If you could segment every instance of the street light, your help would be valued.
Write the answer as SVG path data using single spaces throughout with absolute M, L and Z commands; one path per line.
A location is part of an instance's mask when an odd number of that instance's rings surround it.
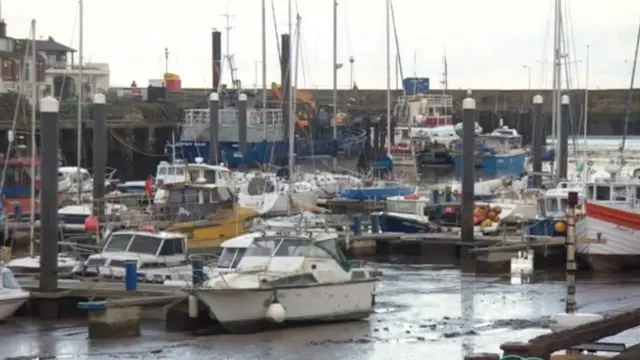
M 531 90 L 531 83 L 532 67 L 529 65 L 523 65 L 522 67 L 526 69 L 527 69 L 528 75 L 528 89 Z
M 353 88 L 354 84 L 353 75 L 354 66 L 355 58 L 352 56 L 351 55 L 349 59 L 350 67 L 350 88 Z

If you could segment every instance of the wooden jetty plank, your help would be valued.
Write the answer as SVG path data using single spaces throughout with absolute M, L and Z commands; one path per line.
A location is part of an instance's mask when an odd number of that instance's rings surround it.
M 625 312 L 573 328 L 554 333 L 542 335 L 535 338 L 526 343 L 506 343 L 501 345 L 501 349 L 507 354 L 518 354 L 524 356 L 532 356 L 547 357 L 554 352 L 571 348 L 576 345 L 592 343 L 604 338 L 615 335 L 624 331 L 640 325 L 640 308 Z
M 69 280 L 59 279 L 59 292 L 53 293 L 42 293 L 38 291 L 39 283 L 37 279 L 19 279 L 20 283 L 25 290 L 30 291 L 33 297 L 54 299 L 67 296 L 90 297 L 131 297 L 145 295 L 149 296 L 158 295 L 176 295 L 181 296 L 184 294 L 179 287 L 175 287 L 158 284 L 151 284 L 139 283 L 137 291 L 126 291 L 124 288 L 124 282 L 117 282 Z

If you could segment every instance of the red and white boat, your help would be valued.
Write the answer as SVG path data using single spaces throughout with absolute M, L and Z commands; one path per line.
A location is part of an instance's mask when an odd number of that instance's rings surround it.
M 604 243 L 578 245 L 577 250 L 583 259 L 596 271 L 617 271 L 633 269 L 640 269 L 640 181 L 635 179 L 628 181 L 611 181 L 588 183 L 586 187 L 586 213 L 583 219 L 578 220 L 576 229 L 579 236 L 602 239 Z

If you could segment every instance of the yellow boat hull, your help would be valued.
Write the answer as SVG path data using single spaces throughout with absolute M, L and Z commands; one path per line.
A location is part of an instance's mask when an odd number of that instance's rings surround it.
M 254 220 L 259 214 L 253 210 L 236 206 L 233 213 L 230 213 L 229 217 L 225 219 L 218 219 L 214 221 L 181 222 L 173 225 L 168 231 L 173 231 L 189 234 L 188 250 L 212 249 L 219 248 L 222 243 L 227 240 L 236 236 L 242 235 L 250 231 Z

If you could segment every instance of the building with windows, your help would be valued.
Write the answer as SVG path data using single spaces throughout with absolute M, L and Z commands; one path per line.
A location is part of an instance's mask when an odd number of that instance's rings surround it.
M 51 95 L 63 100 L 76 99 L 79 92 L 80 68 L 76 63 L 75 54 L 77 50 L 56 42 L 52 37 L 35 40 L 36 54 L 36 72 L 35 76 L 30 75 L 32 58 L 31 39 L 18 39 L 7 36 L 7 25 L 4 20 L 0 20 L 0 78 L 2 82 L 0 86 L 0 91 L 21 91 L 29 98 L 31 97 L 33 86 L 37 87 L 39 97 L 45 95 Z M 109 87 L 109 65 L 102 63 L 86 63 L 83 67 L 83 95 L 88 101 L 96 92 L 106 92 Z

